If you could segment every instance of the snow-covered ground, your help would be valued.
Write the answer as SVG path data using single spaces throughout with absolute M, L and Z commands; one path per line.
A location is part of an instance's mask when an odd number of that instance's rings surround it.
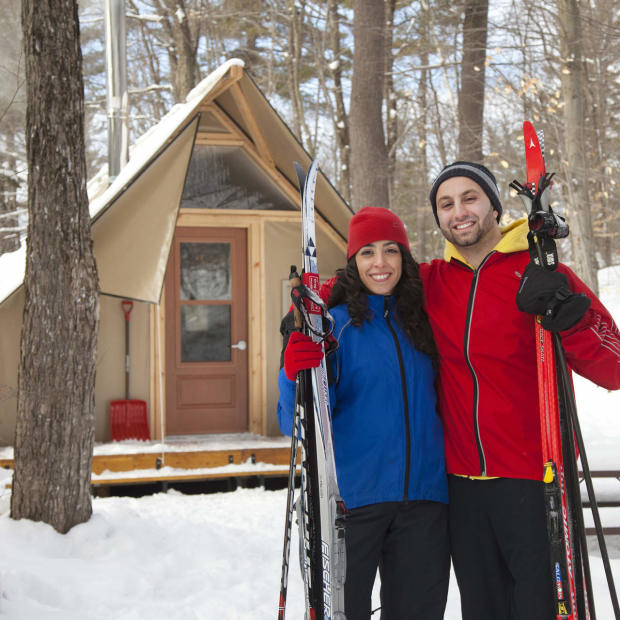
M 141 498 L 94 498 L 92 519 L 61 536 L 48 525 L 26 521 L 14 521 L 9 518 L 9 491 L 0 491 L 0 618 L 27 620 L 258 620 L 276 618 L 278 600 L 286 492 L 257 489 L 241 489 L 234 492 L 205 495 L 184 495 L 175 490 Z M 581 424 L 592 469 L 620 469 L 620 392 L 609 392 L 577 377 L 576 388 Z M 614 618 L 598 548 L 592 540 L 591 559 L 597 615 L 602 620 Z M 297 538 L 294 531 L 289 586 L 288 619 L 303 619 L 303 591 L 298 569 Z M 620 268 L 601 272 L 601 297 L 616 319 L 620 320 Z M 601 499 L 620 499 L 620 482 L 614 479 L 595 481 Z M 460 619 L 458 590 L 452 578 L 445 620 Z M 608 539 L 615 581 L 620 583 L 620 536 Z M 620 525 L 620 509 L 602 509 L 603 525 Z M 585 520 L 591 525 L 589 510 Z
M 208 495 L 183 495 L 176 491 L 136 499 L 115 497 L 94 499 L 94 515 L 88 523 L 76 527 L 63 537 L 49 526 L 24 520 L 16 522 L 6 517 L 7 499 L 3 500 L 0 525 L 0 617 L 21 620 L 266 620 L 276 618 L 278 599 L 286 491 L 266 491 L 259 489 L 242 489 L 234 492 Z M 303 590 L 298 568 L 297 539 L 295 532 L 292 548 L 287 617 L 296 620 L 303 619 Z M 591 560 L 598 619 L 613 619 L 601 559 L 593 550 Z M 458 590 L 452 577 L 445 620 L 458 620 L 460 616 Z M 614 575 L 620 581 L 620 540 L 610 539 Z

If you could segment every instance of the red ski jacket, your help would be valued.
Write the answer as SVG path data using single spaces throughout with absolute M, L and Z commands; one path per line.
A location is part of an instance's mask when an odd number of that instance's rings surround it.
M 502 240 L 477 269 L 473 269 L 449 242 L 446 247 L 445 259 L 419 265 L 424 284 L 426 306 L 440 355 L 440 370 L 438 384 L 439 406 L 444 428 L 447 472 L 459 475 L 541 479 L 543 470 L 540 432 L 534 323 L 534 316 L 518 311 L 515 300 L 522 273 L 530 259 L 527 249 L 527 222 L 523 219 L 504 229 Z M 573 292 L 584 292 L 592 301 L 589 311 L 576 326 L 560 334 L 570 368 L 579 374 L 608 389 L 620 389 L 620 334 L 610 314 L 580 279 L 567 266 L 561 265 L 557 269 L 566 274 Z

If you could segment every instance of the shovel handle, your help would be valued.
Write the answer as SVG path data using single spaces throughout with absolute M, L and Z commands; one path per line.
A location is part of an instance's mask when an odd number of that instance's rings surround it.
M 125 300 L 123 300 L 121 306 L 122 304 L 122 308 L 125 318 L 126 321 L 129 321 L 130 317 L 130 314 L 133 308 L 133 301 Z
M 130 316 L 133 306 L 133 301 L 127 300 L 123 300 L 121 303 L 126 322 L 125 325 L 125 399 L 129 400 L 129 381 L 130 373 L 129 348 L 130 344 L 129 335 L 129 324 Z

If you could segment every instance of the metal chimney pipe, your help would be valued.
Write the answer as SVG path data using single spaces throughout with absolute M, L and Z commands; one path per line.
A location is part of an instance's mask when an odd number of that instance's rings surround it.
M 110 184 L 117 177 L 128 158 L 128 105 L 127 82 L 125 10 L 124 0 L 105 0 L 106 75 L 108 134 L 108 176 Z

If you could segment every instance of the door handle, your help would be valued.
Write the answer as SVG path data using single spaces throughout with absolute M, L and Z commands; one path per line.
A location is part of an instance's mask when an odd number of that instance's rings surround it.
M 238 343 L 231 345 L 231 348 L 234 349 L 238 349 L 242 351 L 246 349 L 247 348 L 247 344 L 246 341 L 242 340 L 241 339 Z

